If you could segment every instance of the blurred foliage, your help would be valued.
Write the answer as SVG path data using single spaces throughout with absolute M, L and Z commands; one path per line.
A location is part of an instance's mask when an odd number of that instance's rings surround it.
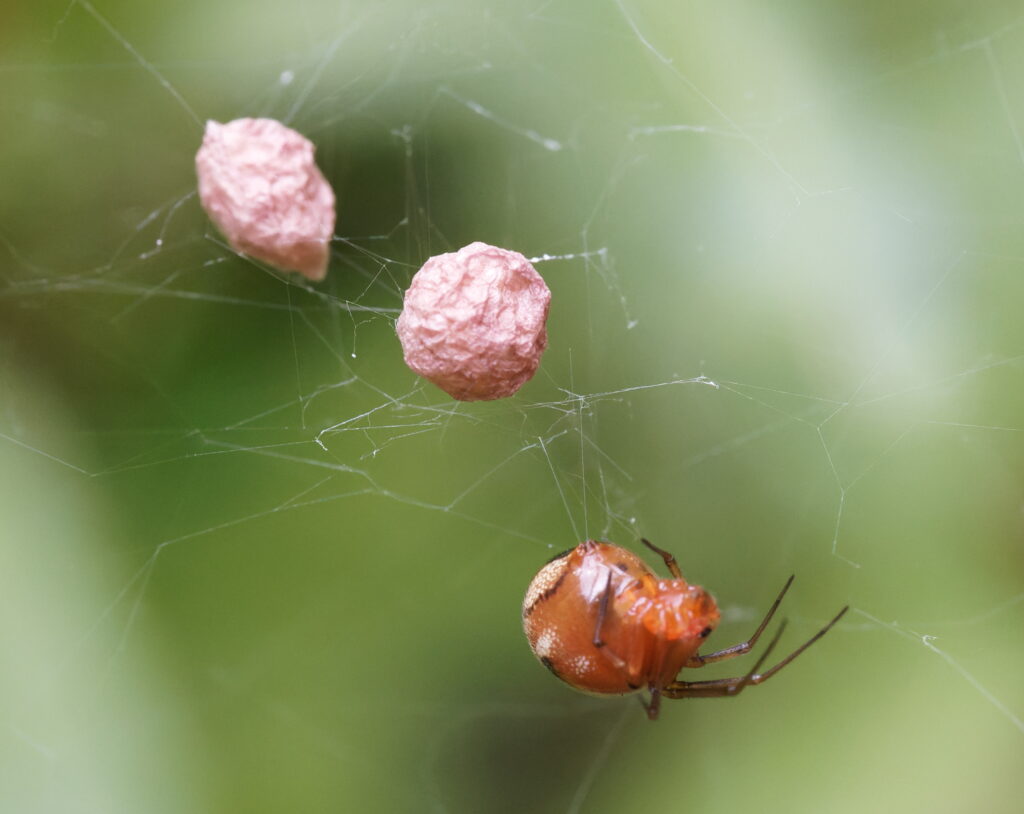
M 609 2 L 177 2 L 8 3 L 0 36 L 4 146 L 0 153 L 0 502 L 6 530 L 0 550 L 0 810 L 21 812 L 534 811 L 1017 811 L 1024 788 L 1022 450 L 1024 21 L 1014 3 Z M 714 645 L 743 639 L 789 573 L 797 573 L 783 648 L 796 645 L 847 601 L 855 608 L 841 626 L 776 680 L 735 700 L 670 704 L 653 727 L 633 699 L 592 699 L 569 692 L 534 662 L 518 628 L 520 595 L 541 562 L 588 534 L 632 545 L 642 533 L 676 553 L 686 574 L 715 592 L 726 615 Z M 505 403 L 456 405 L 405 369 L 393 329 L 403 289 L 425 257 L 479 239 L 534 255 L 574 255 L 537 264 L 554 291 L 548 351 L 537 379 Z M 339 236 L 328 281 L 314 288 L 230 254 L 191 193 L 203 118 L 274 115 L 311 137 L 339 199 Z

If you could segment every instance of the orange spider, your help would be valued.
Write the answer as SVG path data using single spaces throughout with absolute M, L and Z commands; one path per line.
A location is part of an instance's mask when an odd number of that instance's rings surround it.
M 601 695 L 650 691 L 650 701 L 644 705 L 650 720 L 657 719 L 662 698 L 736 696 L 748 686 L 767 681 L 821 637 L 849 610 L 845 606 L 829 623 L 805 643 L 764 673 L 758 671 L 780 638 L 785 622 L 751 670 L 745 676 L 701 681 L 681 681 L 676 678 L 683 668 L 695 668 L 749 653 L 772 618 L 793 581 L 791 576 L 751 637 L 745 642 L 701 656 L 696 652 L 719 622 L 719 610 L 710 593 L 685 581 L 673 556 L 644 539 L 642 543 L 662 557 L 673 579 L 659 579 L 637 555 L 615 544 L 588 540 L 550 560 L 533 578 L 525 597 L 522 611 L 525 634 L 535 655 L 554 675 L 580 691 Z

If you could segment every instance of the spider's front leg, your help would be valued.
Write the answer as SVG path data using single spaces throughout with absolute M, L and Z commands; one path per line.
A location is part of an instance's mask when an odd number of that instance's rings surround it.
M 773 617 L 794 580 L 796 575 L 791 575 L 753 634 L 747 641 L 738 644 L 706 655 L 694 655 L 688 662 L 686 666 L 690 668 L 702 667 L 707 664 L 730 659 L 750 652 L 756 644 Z
M 790 663 L 832 628 L 848 610 L 850 606 L 846 606 L 825 626 L 806 642 L 774 666 L 763 673 L 757 672 L 777 642 L 782 631 L 782 627 L 749 673 L 744 676 L 714 680 L 694 682 L 676 681 L 664 688 L 663 694 L 668 698 L 736 696 L 747 686 L 763 683 L 773 676 Z

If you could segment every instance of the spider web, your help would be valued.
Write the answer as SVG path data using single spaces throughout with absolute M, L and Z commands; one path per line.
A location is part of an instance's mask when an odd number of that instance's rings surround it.
M 1012 4 L 890 7 L 612 2 L 461 3 L 137 4 L 80 0 L 13 11 L 0 65 L 6 83 L 0 278 L 0 472 L 4 498 L 0 798 L 10 811 L 675 811 L 681 797 L 702 810 L 1015 810 L 1024 742 L 1022 531 L 1024 215 L 1024 18 Z M 688 577 L 714 591 L 724 612 L 714 646 L 743 640 L 791 572 L 783 650 L 798 646 L 847 602 L 851 614 L 780 677 L 731 701 L 669 703 L 653 727 L 633 700 L 574 695 L 535 665 L 518 628 L 524 586 L 546 558 L 589 536 L 635 546 L 641 534 L 674 552 Z M 457 404 L 405 369 L 393 330 L 405 287 L 425 258 L 479 239 L 529 255 L 553 290 L 549 348 L 537 377 L 512 400 Z M 233 254 L 198 207 L 192 163 L 205 120 L 272 115 L 310 136 L 340 204 L 329 279 L 315 286 Z M 708 668 L 708 678 L 742 673 L 744 661 Z

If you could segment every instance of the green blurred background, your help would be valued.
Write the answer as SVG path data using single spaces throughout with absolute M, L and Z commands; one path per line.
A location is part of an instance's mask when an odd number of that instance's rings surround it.
M 96 2 L 95 6 L 45 1 L 2 6 L 0 124 L 0 810 L 7 812 L 703 812 L 1018 811 L 1024 791 L 1024 326 L 1024 8 L 1013 2 L 781 3 L 557 0 L 526 2 Z M 789 573 L 796 573 L 782 649 L 794 647 L 847 602 L 854 609 L 830 635 L 774 681 L 733 700 L 672 702 L 652 726 L 634 699 L 591 699 L 560 686 L 533 659 L 520 632 L 519 603 L 532 574 L 552 554 L 589 535 L 635 546 L 641 533 L 675 552 L 689 578 L 713 590 L 725 612 L 715 646 L 744 639 Z M 392 326 L 411 275 L 428 256 L 479 240 L 554 259 L 536 264 L 553 289 L 549 348 L 539 375 L 511 401 L 457 405 L 405 369 Z M 330 277 L 314 287 L 232 255 L 206 220 L 192 190 L 203 119 L 276 116 L 311 137 L 340 203 Z

